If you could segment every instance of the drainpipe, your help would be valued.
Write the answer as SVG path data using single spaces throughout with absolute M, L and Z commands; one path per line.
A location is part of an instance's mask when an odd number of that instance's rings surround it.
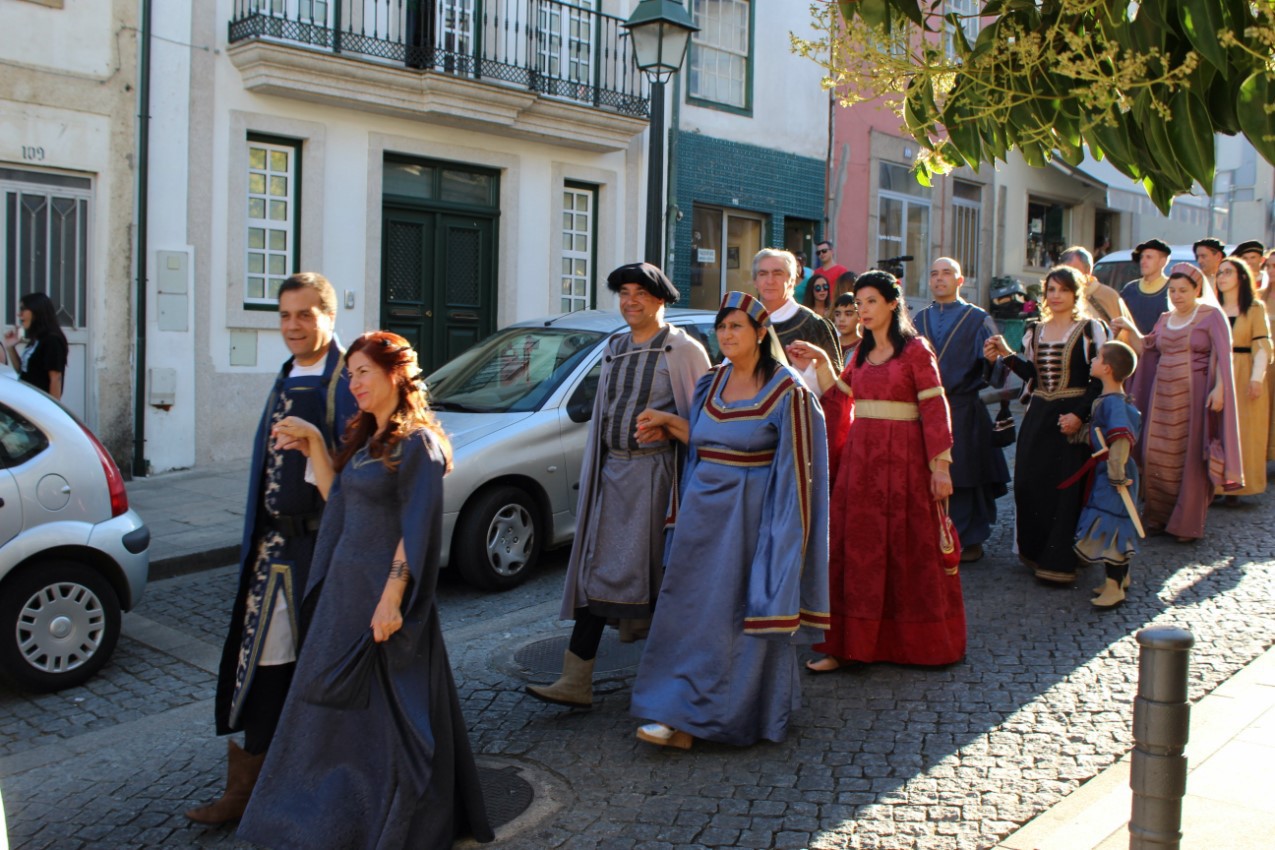
M 134 390 L 134 437 L 132 471 L 133 476 L 143 476 L 148 472 L 145 457 L 145 420 L 147 289 L 149 154 L 151 31 L 152 0 L 142 0 L 139 54 L 139 114 L 137 156 L 138 163 L 136 233 L 136 285 L 134 303 L 135 337 L 134 358 L 135 377 Z

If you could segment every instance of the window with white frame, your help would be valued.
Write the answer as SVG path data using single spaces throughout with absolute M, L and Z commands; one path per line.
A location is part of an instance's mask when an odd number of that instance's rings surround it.
M 960 26 L 967 41 L 972 45 L 980 32 L 980 20 L 978 16 L 981 8 L 981 0 L 947 0 L 945 13 L 960 15 Z M 956 42 L 955 27 L 950 23 L 945 23 L 945 36 L 946 54 L 948 58 L 956 58 Z
M 700 30 L 693 34 L 688 65 L 688 94 L 691 98 L 738 109 L 747 109 L 750 105 L 749 56 L 751 39 L 751 12 L 749 0 L 692 0 L 693 21 Z
M 569 182 L 564 185 L 561 236 L 560 267 L 560 310 L 565 313 L 594 307 L 595 248 L 597 187 L 586 184 Z
M 924 296 L 927 281 L 922 279 L 930 251 L 930 224 L 931 190 L 919 184 L 907 166 L 882 161 L 879 166 L 878 207 L 878 238 L 876 263 L 880 265 L 894 265 L 902 271 L 901 280 L 905 295 L 915 297 Z M 892 263 L 886 262 L 902 256 L 912 256 L 911 260 Z
M 248 141 L 246 270 L 244 294 L 245 306 L 257 306 L 273 309 L 277 300 L 278 287 L 296 268 L 299 221 L 299 172 L 300 144 L 283 141 L 273 141 L 250 137 Z

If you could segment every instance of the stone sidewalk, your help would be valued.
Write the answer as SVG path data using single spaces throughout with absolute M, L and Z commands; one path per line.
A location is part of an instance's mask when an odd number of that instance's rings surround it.
M 131 480 L 126 485 L 130 505 L 151 528 L 151 579 L 159 579 L 226 564 L 238 558 L 243 528 L 247 491 L 249 459 L 241 459 L 213 464 L 196 469 L 173 472 Z

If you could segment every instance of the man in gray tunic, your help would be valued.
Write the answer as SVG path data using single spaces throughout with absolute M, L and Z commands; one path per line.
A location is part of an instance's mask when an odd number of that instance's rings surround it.
M 560 679 L 547 686 L 527 686 L 530 695 L 548 702 L 575 707 L 592 706 L 592 675 L 597 651 L 607 622 L 649 621 L 662 576 L 665 522 L 680 463 L 675 441 L 667 439 L 637 443 L 637 415 L 650 407 L 688 418 L 695 385 L 711 364 L 703 346 L 677 327 L 664 323 L 664 306 L 678 301 L 679 293 L 661 269 L 643 262 L 617 268 L 607 279 L 608 288 L 619 295 L 621 313 L 630 330 L 613 335 L 607 342 L 585 450 L 578 510 L 578 528 L 568 565 L 560 617 L 575 620 Z

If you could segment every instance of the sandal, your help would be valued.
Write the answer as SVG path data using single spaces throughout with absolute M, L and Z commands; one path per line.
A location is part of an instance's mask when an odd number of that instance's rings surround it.
M 636 734 L 638 739 L 659 746 L 665 746 L 685 750 L 690 750 L 694 738 L 688 732 L 680 731 L 661 723 L 651 723 L 639 727 Z

